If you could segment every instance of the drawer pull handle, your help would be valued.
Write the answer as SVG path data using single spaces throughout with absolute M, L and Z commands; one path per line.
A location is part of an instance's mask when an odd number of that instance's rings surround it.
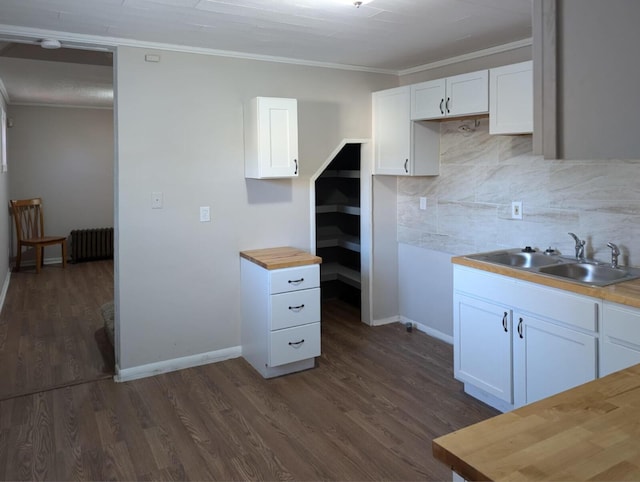
M 296 306 L 289 306 L 288 309 L 294 311 L 299 311 L 303 309 L 305 305 L 303 303 L 302 305 Z
M 299 348 L 304 342 L 306 340 L 302 339 L 300 341 L 296 342 L 288 342 L 289 346 L 291 346 L 295 348 Z
M 523 339 L 523 326 L 522 328 L 523 322 L 523 318 L 519 318 L 519 321 L 517 329 L 519 337 L 519 338 Z
M 502 324 L 505 332 L 508 332 L 507 323 L 508 312 L 504 312 L 504 315 L 502 319 Z
M 304 282 L 304 278 L 299 278 L 301 279 L 293 280 L 288 280 L 288 283 L 291 284 L 299 284 L 303 282 Z

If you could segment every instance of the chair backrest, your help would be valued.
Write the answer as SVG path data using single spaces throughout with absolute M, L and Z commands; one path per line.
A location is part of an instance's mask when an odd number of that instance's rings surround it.
M 18 240 L 39 238 L 44 236 L 44 219 L 42 207 L 42 202 L 41 198 L 33 198 L 35 199 L 15 200 L 10 200 L 10 204 L 15 224 Z

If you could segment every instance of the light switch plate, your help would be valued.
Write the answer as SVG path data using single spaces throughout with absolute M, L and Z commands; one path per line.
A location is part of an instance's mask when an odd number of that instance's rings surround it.
M 420 210 L 426 210 L 427 206 L 427 198 L 425 197 L 420 197 L 419 200 L 419 206 Z
M 210 222 L 210 207 L 208 206 L 201 206 L 200 209 L 200 222 Z
M 514 219 L 521 220 L 523 219 L 522 206 L 522 201 L 513 201 L 511 204 L 511 218 Z

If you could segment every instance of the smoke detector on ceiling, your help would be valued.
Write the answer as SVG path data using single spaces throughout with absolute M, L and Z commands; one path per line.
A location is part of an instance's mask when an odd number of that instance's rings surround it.
M 42 39 L 40 43 L 41 47 L 45 49 L 57 49 L 61 48 L 61 42 L 55 39 Z

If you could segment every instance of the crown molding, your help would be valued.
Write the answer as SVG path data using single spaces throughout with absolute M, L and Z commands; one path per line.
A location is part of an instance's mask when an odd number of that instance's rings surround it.
M 495 54 L 509 51 L 532 45 L 532 38 L 527 38 L 521 40 L 469 53 L 439 61 L 434 62 L 418 66 L 403 70 L 397 71 L 397 75 L 402 76 L 434 69 L 461 62 L 476 59 Z
M 118 47 L 129 47 L 155 49 L 241 59 L 281 63 L 296 65 L 383 74 L 396 76 L 400 73 L 396 70 L 375 68 L 353 65 L 296 59 L 291 58 L 239 52 L 156 42 L 142 41 L 131 39 L 112 37 L 89 35 L 0 24 L 0 40 L 4 40 L 29 43 L 33 43 L 37 40 L 44 38 L 54 38 L 60 41 L 64 46 L 97 50 L 114 50 Z

